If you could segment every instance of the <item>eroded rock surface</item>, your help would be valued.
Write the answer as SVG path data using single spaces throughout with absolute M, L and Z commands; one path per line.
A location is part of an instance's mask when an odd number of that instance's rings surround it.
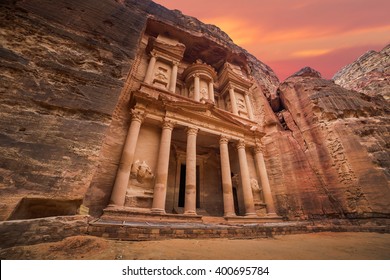
M 371 96 L 375 96 L 379 95 L 383 96 L 386 100 L 390 100 L 390 45 L 388 45 L 379 52 L 373 51 L 369 51 L 350 64 L 346 66 L 336 73 L 333 78 L 336 84 L 338 84 L 348 89 L 351 89 L 365 93 Z
M 381 97 L 371 97 L 362 93 L 345 89 L 328 80 L 323 79 L 314 70 L 307 68 L 296 73 L 281 84 L 278 90 L 283 108 L 278 114 L 285 130 L 267 136 L 268 168 L 277 199 L 279 210 L 289 216 L 302 217 L 321 215 L 326 216 L 362 217 L 383 213 L 389 214 L 389 166 L 389 133 L 390 129 L 389 104 Z

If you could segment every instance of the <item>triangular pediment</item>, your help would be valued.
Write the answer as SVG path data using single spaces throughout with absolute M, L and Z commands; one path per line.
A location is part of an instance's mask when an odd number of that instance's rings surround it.
M 166 102 L 165 107 L 170 111 L 177 112 L 175 113 L 180 114 L 194 118 L 194 117 L 200 120 L 218 122 L 220 123 L 233 125 L 242 128 L 249 129 L 256 124 L 249 120 L 247 121 L 239 120 L 243 118 L 236 117 L 232 114 L 223 110 L 216 108 L 214 104 L 210 103 L 198 103 L 182 102 Z
M 214 103 L 206 101 L 207 102 L 196 102 L 187 98 L 178 98 L 177 96 L 173 97 L 161 94 L 156 97 L 149 96 L 141 92 L 135 92 L 133 97 L 134 97 L 136 103 L 145 103 L 147 108 L 151 106 L 159 108 L 162 111 L 169 112 L 170 115 L 175 116 L 179 119 L 184 119 L 196 121 L 198 123 L 212 123 L 216 126 L 224 127 L 228 126 L 239 131 L 244 131 L 256 129 L 257 124 L 251 120 L 236 116 L 231 113 L 216 107 Z

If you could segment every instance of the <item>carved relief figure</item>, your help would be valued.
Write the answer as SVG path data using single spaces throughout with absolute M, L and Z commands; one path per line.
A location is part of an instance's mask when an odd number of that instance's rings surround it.
M 156 79 L 160 80 L 161 81 L 167 81 L 168 77 L 167 79 L 167 74 L 168 70 L 162 67 L 158 67 L 158 68 L 155 74 Z
M 207 89 L 203 87 L 200 91 L 201 97 L 200 95 L 201 99 L 205 99 L 205 100 L 209 99 L 208 96 L 208 91 Z
M 261 196 L 262 189 L 259 185 L 257 180 L 253 178 L 251 178 L 250 182 L 253 195 L 254 201 L 261 201 L 262 199 L 262 194 Z
M 192 99 L 194 98 L 194 87 L 192 84 L 189 89 L 189 96 L 188 97 Z
M 240 96 L 237 100 L 237 102 L 238 110 L 245 111 L 246 111 L 245 100 L 241 97 Z
M 139 183 L 142 183 L 153 178 L 154 178 L 154 176 L 151 169 L 147 164 L 145 161 L 140 162 L 138 159 L 132 166 L 131 172 L 130 175 L 132 179 L 136 179 Z
M 237 174 L 233 174 L 232 172 L 232 176 L 231 180 L 232 178 L 232 183 L 233 187 L 238 188 L 239 186 L 239 174 L 235 173 Z
M 225 100 L 225 106 L 226 110 L 231 112 L 232 111 L 231 100 L 230 102 L 230 97 L 227 97 Z

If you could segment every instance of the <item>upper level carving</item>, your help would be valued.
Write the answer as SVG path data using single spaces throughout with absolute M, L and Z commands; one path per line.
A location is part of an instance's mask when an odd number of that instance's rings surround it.
M 185 82 L 185 90 L 188 91 L 188 97 L 202 103 L 209 102 L 214 103 L 214 83 L 217 78 L 217 74 L 215 70 L 211 66 L 204 63 L 200 60 L 198 60 L 193 64 L 186 68 L 183 74 L 183 78 Z
M 191 53 L 191 57 L 193 60 L 195 46 L 194 42 L 176 35 L 177 36 L 173 36 L 166 31 L 163 35 L 159 33 L 151 35 L 147 33 L 148 42 L 145 50 L 149 58 L 148 64 L 144 78 L 144 84 L 151 86 L 152 89 L 145 90 L 150 92 L 153 88 L 162 92 L 153 94 L 156 98 L 160 95 L 173 94 L 177 96 L 197 102 L 213 104 L 215 107 L 245 119 L 254 120 L 254 117 L 250 95 L 250 89 L 253 83 L 244 69 L 248 68 L 242 62 L 238 63 L 229 56 L 222 57 L 217 64 L 207 56 L 205 61 L 203 56 L 189 62 L 187 53 Z

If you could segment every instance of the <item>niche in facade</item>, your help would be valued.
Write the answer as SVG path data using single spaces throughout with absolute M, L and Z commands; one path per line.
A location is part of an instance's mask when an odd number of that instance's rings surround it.
M 216 79 L 217 75 L 215 71 L 211 66 L 204 63 L 200 60 L 197 60 L 195 63 L 186 68 L 183 75 L 185 82 L 185 87 L 188 92 L 188 97 L 196 101 L 206 103 L 204 102 L 209 102 L 214 103 L 214 82 Z

